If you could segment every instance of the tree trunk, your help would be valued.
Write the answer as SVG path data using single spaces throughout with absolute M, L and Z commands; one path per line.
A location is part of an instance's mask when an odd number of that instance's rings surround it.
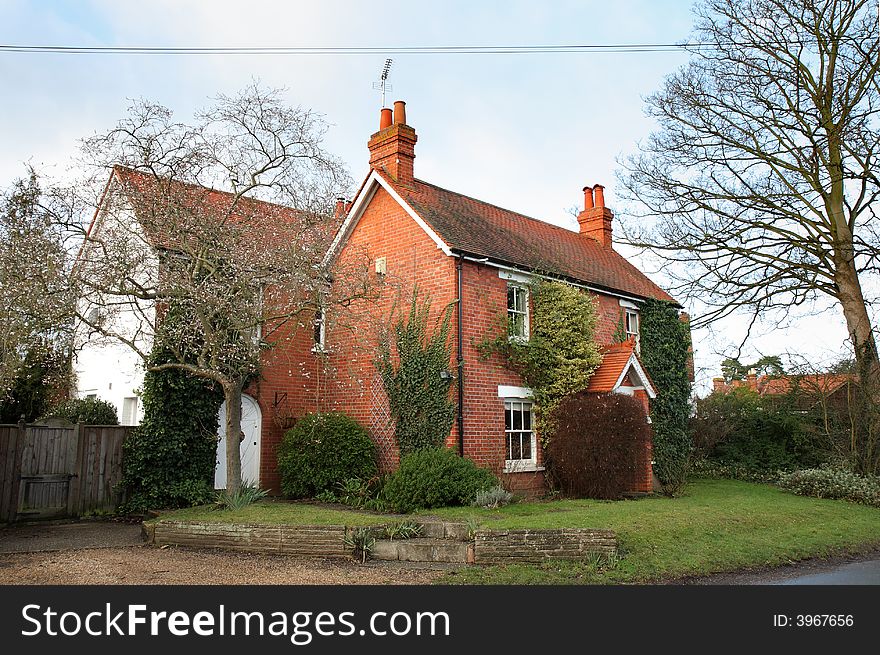
M 241 441 L 241 409 L 243 385 L 240 381 L 223 385 L 224 398 L 226 405 L 225 430 L 226 438 L 226 489 L 229 494 L 233 494 L 239 491 L 241 487 L 241 457 L 240 453 Z
M 849 449 L 855 471 L 864 474 L 877 474 L 880 469 L 880 414 L 877 409 L 880 396 L 880 364 L 875 339 L 854 264 L 849 270 L 837 270 L 836 275 L 839 300 L 842 306 L 854 352 L 858 377 L 858 389 L 850 406 L 851 425 Z
M 835 279 L 838 292 L 837 296 L 842 308 L 853 349 L 858 371 L 861 378 L 866 379 L 876 377 L 880 366 L 876 344 L 870 319 L 854 263 L 850 260 L 837 268 L 835 272 Z

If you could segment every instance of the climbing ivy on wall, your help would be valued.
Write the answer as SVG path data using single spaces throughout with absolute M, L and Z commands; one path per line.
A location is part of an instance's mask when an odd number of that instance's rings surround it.
M 429 299 L 420 301 L 418 289 L 414 288 L 408 315 L 398 317 L 391 330 L 384 330 L 380 335 L 380 345 L 375 364 L 383 383 L 389 402 L 390 411 L 401 456 L 419 450 L 444 447 L 455 417 L 456 405 L 450 398 L 452 376 L 448 374 L 452 347 L 449 341 L 450 321 L 454 305 L 447 306 L 432 326 L 430 319 L 431 303 Z
M 129 495 L 120 511 L 132 513 L 153 509 L 183 507 L 208 502 L 212 497 L 218 435 L 218 412 L 223 399 L 223 392 L 213 383 L 180 370 L 169 369 L 158 371 L 146 371 L 142 399 L 144 410 L 144 421 L 131 432 L 124 445 L 123 472 L 122 484 Z M 157 365 L 170 361 L 178 361 L 158 342 L 151 354 L 150 365 Z
M 595 301 L 589 294 L 563 282 L 543 280 L 531 285 L 532 315 L 530 325 L 530 335 L 527 341 L 509 337 L 509 329 L 499 330 L 497 335 L 477 345 L 483 355 L 502 354 L 509 367 L 521 376 L 525 385 L 532 389 L 536 412 L 537 427 L 543 443 L 547 444 L 552 436 L 553 426 L 550 418 L 562 399 L 571 394 L 585 390 L 593 373 L 601 363 L 602 357 L 594 338 L 597 321 Z
M 667 493 L 675 493 L 684 483 L 693 440 L 688 429 L 690 410 L 691 383 L 688 372 L 690 340 L 689 325 L 679 319 L 678 311 L 670 302 L 649 299 L 640 306 L 640 327 L 641 359 L 654 384 L 658 396 L 650 401 L 650 413 L 654 430 L 653 451 L 654 471 Z

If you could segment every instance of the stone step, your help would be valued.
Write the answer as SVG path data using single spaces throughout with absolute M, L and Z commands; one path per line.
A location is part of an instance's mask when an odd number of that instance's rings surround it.
M 370 556 L 375 560 L 420 562 L 473 563 L 473 543 L 448 539 L 424 538 L 375 540 Z
M 422 536 L 427 538 L 463 541 L 472 541 L 473 537 L 469 533 L 469 529 L 467 524 L 462 522 L 447 522 L 440 519 L 426 518 L 421 519 L 412 519 L 422 527 Z

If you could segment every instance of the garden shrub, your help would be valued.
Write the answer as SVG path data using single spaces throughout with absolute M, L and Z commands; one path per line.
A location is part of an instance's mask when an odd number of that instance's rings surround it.
M 399 469 L 389 477 L 384 488 L 384 496 L 394 510 L 407 513 L 416 509 L 468 505 L 474 501 L 478 492 L 488 490 L 498 485 L 498 479 L 491 471 L 478 467 L 472 460 L 459 456 L 452 450 L 444 448 L 417 451 L 401 457 Z
M 487 509 L 492 509 L 505 506 L 509 504 L 513 501 L 513 494 L 505 489 L 500 485 L 484 491 L 480 491 L 476 494 L 475 499 L 472 503 L 473 506 L 480 507 Z
M 47 418 L 55 418 L 65 420 L 71 423 L 81 423 L 89 425 L 118 425 L 118 419 L 115 407 L 111 403 L 95 398 L 81 398 L 79 399 L 71 399 L 54 406 L 48 413 Z
M 814 467 L 826 460 L 827 452 L 818 446 L 814 432 L 808 428 L 804 415 L 795 411 L 788 399 L 771 399 L 759 396 L 754 390 L 739 388 L 726 393 L 716 392 L 697 402 L 696 414 L 692 422 L 695 448 L 700 457 L 729 470 L 739 479 L 759 479 L 769 477 L 777 471 L 788 471 L 802 467 Z
M 263 499 L 268 495 L 268 491 L 260 488 L 254 484 L 242 484 L 238 491 L 231 493 L 226 489 L 220 490 L 216 492 L 215 501 L 215 508 L 222 510 L 237 510 L 242 509 Z
M 778 483 L 780 487 L 797 495 L 834 499 L 843 499 L 859 503 L 880 507 L 880 479 L 876 476 L 863 476 L 845 469 L 835 468 L 810 468 L 782 474 Z
M 167 369 L 159 371 L 146 371 L 143 395 L 144 421 L 131 431 L 124 445 L 123 472 L 122 484 L 128 493 L 127 501 L 119 510 L 123 513 L 137 513 L 152 509 L 172 509 L 212 502 L 214 498 L 214 477 L 219 426 L 218 413 L 224 397 L 218 386 L 181 370 Z M 158 364 L 168 360 L 167 354 L 157 345 L 150 362 Z
M 583 392 L 569 397 L 562 401 L 555 413 L 556 431 L 546 451 L 546 461 L 552 484 L 565 495 L 584 498 L 619 499 L 624 493 L 636 489 L 645 473 L 651 432 L 642 402 L 633 397 L 615 393 L 601 394 Z
M 278 467 L 281 478 L 281 490 L 287 496 L 293 498 L 311 497 L 328 490 L 335 491 L 338 483 L 352 478 L 369 479 L 377 474 L 375 447 L 365 429 L 352 419 L 342 413 L 314 413 L 305 415 L 286 433 L 278 450 Z

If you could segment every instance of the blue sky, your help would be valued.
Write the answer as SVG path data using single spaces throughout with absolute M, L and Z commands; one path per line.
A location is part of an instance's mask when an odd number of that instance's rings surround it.
M 663 78 L 687 61 L 683 52 L 661 53 L 395 55 L 388 101 L 406 100 L 408 121 L 418 132 L 416 175 L 432 182 L 545 220 L 574 227 L 569 209 L 582 202 L 582 186 L 603 183 L 609 206 L 616 209 L 616 159 L 633 152 L 653 127 L 644 114 L 644 97 L 661 86 Z M 161 46 L 353 46 L 386 48 L 398 46 L 671 43 L 687 39 L 692 23 L 691 2 L 674 0 L 441 2 L 281 1 L 90 0 L 81 2 L 0 0 L 0 44 L 40 45 Z M 257 77 L 267 86 L 287 87 L 289 102 L 321 111 L 332 126 L 325 145 L 345 161 L 357 181 L 367 172 L 366 139 L 378 128 L 379 93 L 372 88 L 387 55 L 267 56 L 215 56 L 69 55 L 0 53 L 4 101 L 0 105 L 0 185 L 22 173 L 25 161 L 59 173 L 76 147 L 77 139 L 112 126 L 133 98 L 142 97 L 165 104 L 184 120 L 218 92 L 233 92 Z M 834 309 L 817 320 L 790 316 L 787 325 L 763 324 L 742 359 L 791 351 L 819 363 L 833 360 L 844 349 L 845 329 Z M 723 354 L 742 338 L 743 320 L 734 318 L 713 330 L 694 333 L 700 390 L 706 390 Z

